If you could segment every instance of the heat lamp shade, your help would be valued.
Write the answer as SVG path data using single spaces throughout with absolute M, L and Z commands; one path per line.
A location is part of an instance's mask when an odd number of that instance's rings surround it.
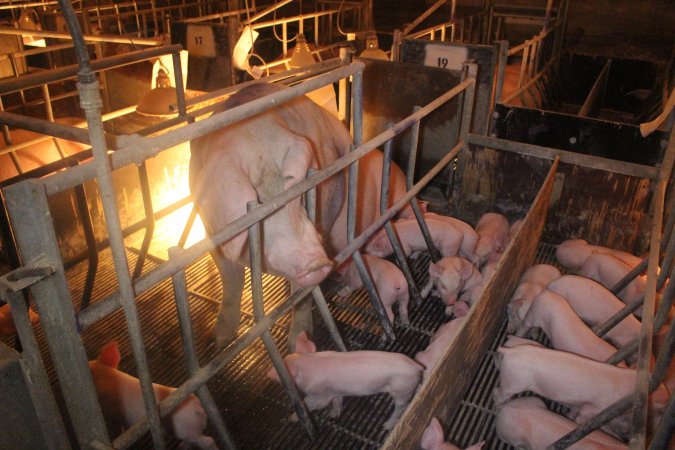
M 306 40 L 303 33 L 297 34 L 297 41 L 290 60 L 288 65 L 292 68 L 298 68 L 314 64 L 316 62 L 309 48 Z

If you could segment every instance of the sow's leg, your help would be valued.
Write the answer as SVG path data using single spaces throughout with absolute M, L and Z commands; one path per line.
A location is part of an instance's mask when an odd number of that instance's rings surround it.
M 214 262 L 219 272 L 222 284 L 223 296 L 217 319 L 213 329 L 213 335 L 216 348 L 221 349 L 225 347 L 237 337 L 237 333 L 240 321 L 241 300 L 244 284 L 245 268 L 240 265 L 227 260 L 215 249 L 211 253 Z
M 291 322 L 288 339 L 288 344 L 289 352 L 291 353 L 295 352 L 295 344 L 297 336 L 304 331 L 308 333 L 311 337 L 313 330 L 313 320 L 312 316 L 313 298 L 309 295 L 297 304 L 293 309 Z M 295 282 L 291 281 L 291 295 L 299 289 L 299 287 Z

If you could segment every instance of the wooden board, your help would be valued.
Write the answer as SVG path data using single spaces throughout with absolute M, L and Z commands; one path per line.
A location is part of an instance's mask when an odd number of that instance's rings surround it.
M 453 416 L 472 381 L 477 371 L 505 316 L 506 305 L 524 270 L 532 264 L 547 215 L 547 210 L 554 184 L 558 164 L 556 159 L 551 167 L 545 180 L 526 216 L 522 227 L 504 252 L 497 270 L 478 301 L 470 310 L 458 334 L 449 346 L 443 358 L 433 371 L 427 381 L 421 386 L 402 417 L 394 428 L 381 448 L 387 450 L 419 448 L 419 441 L 431 418 L 435 416 L 442 422 Z

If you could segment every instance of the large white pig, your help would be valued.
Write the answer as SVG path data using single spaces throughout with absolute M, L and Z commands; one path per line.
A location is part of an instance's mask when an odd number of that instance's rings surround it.
M 571 239 L 563 242 L 556 247 L 556 258 L 562 265 L 571 270 L 579 270 L 591 254 L 604 254 L 611 255 L 633 268 L 641 263 L 642 259 L 629 253 L 602 246 L 592 245 L 585 240 L 581 239 Z
M 580 318 L 591 327 L 602 324 L 624 307 L 625 305 L 606 288 L 599 283 L 589 278 L 573 275 L 565 275 L 547 284 L 547 289 L 564 297 Z M 639 337 L 641 325 L 634 315 L 629 315 L 610 330 L 606 336 L 616 347 L 623 347 L 633 339 Z
M 415 355 L 414 359 L 421 363 L 425 367 L 424 378 L 426 380 L 438 361 L 440 360 L 459 331 L 464 321 L 463 317 L 459 317 L 441 325 L 431 338 L 425 350 L 419 352 Z
M 519 284 L 514 292 L 511 299 L 507 305 L 508 322 L 507 329 L 507 333 L 514 333 L 527 313 L 533 299 L 543 291 L 548 283 L 561 276 L 560 271 L 554 266 L 546 264 L 537 264 L 527 269 L 521 277 Z
M 462 245 L 463 235 L 461 231 L 449 222 L 431 219 L 427 219 L 426 224 L 432 241 L 442 257 L 457 255 Z M 416 252 L 427 251 L 427 245 L 416 218 L 410 218 L 391 222 L 400 242 L 403 251 L 407 257 Z M 394 251 L 390 241 L 384 229 L 382 229 L 366 244 L 365 251 L 373 255 L 383 258 L 392 255 Z
M 530 391 L 570 407 L 572 411 L 569 417 L 578 423 L 583 423 L 608 406 L 634 392 L 636 380 L 636 370 L 618 367 L 567 352 L 550 349 L 535 345 L 518 345 L 510 348 L 500 346 L 495 355 L 495 363 L 499 370 L 499 385 L 493 392 L 494 404 L 499 406 L 518 393 Z M 657 423 L 663 413 L 669 397 L 667 390 L 662 385 L 650 395 L 650 420 Z M 623 439 L 627 436 L 630 426 L 630 412 L 612 420 L 604 430 Z
M 446 315 L 451 315 L 458 296 L 461 292 L 481 283 L 482 277 L 479 271 L 471 262 L 464 258 L 456 256 L 450 256 L 441 259 L 436 263 L 431 263 L 429 267 L 429 276 L 435 287 L 442 302 L 447 306 L 446 311 Z
M 409 322 L 408 315 L 409 293 L 407 281 L 401 270 L 394 263 L 372 255 L 364 254 L 362 256 L 364 264 L 370 273 L 375 287 L 389 319 L 392 324 L 394 323 L 394 314 L 392 308 L 394 304 L 398 303 L 399 316 L 402 324 L 406 324 Z M 354 290 L 359 289 L 364 286 L 355 263 L 351 260 L 342 271 L 342 282 L 346 284 L 347 288 L 340 291 L 339 294 L 344 297 Z
M 274 108 L 191 141 L 190 189 L 207 233 L 213 235 L 229 223 L 245 214 L 247 202 L 256 200 L 264 203 L 306 178 L 307 169 L 322 169 L 346 153 L 351 145 L 351 136 L 343 124 L 331 114 L 305 97 L 299 97 Z M 344 170 L 317 187 L 317 226 L 308 219 L 299 197 L 263 221 L 263 270 L 289 278 L 297 286 L 310 286 L 321 282 L 332 269 L 330 256 L 347 244 Z M 222 279 L 223 299 L 214 330 L 216 345 L 222 348 L 237 336 L 240 317 L 241 296 L 244 284 L 244 266 L 248 264 L 247 234 L 243 232 L 223 244 L 212 253 Z M 378 216 L 382 153 L 374 150 L 360 161 L 357 213 L 357 234 Z M 262 83 L 246 87 L 230 97 L 217 112 L 230 109 L 285 88 Z M 311 329 L 311 309 L 306 303 L 296 309 L 289 337 L 291 343 L 301 329 Z M 405 191 L 405 178 L 399 168 L 392 165 L 389 205 Z M 408 207 L 403 215 L 410 214 Z
M 581 320 L 563 297 L 546 289 L 533 299 L 532 304 L 517 331 L 517 336 L 524 336 L 530 328 L 535 327 L 541 328 L 544 333 L 550 338 L 553 348 L 574 353 L 599 361 L 605 361 L 618 350 L 599 337 Z
M 508 221 L 503 215 L 496 213 L 485 213 L 480 218 L 476 226 L 476 231 L 479 237 L 475 250 L 475 255 L 473 261 L 476 265 L 481 265 L 489 261 L 493 261 L 498 260 L 508 243 L 510 226 Z
M 342 411 L 343 396 L 365 396 L 380 393 L 389 393 L 394 401 L 394 410 L 383 426 L 387 431 L 393 427 L 402 414 L 417 388 L 424 368 L 420 364 L 400 353 L 376 351 L 361 351 L 343 352 L 327 351 L 317 352 L 315 344 L 302 332 L 296 337 L 295 352 L 285 357 L 284 361 L 299 390 L 305 394 L 304 401 L 310 411 L 324 408 L 331 404 L 330 417 L 338 418 Z M 279 376 L 273 366 L 266 375 L 279 383 Z
M 459 447 L 444 441 L 444 433 L 439 421 L 434 417 L 433 417 L 423 434 L 420 445 L 423 450 L 460 450 Z M 466 448 L 465 450 L 478 450 L 483 447 L 484 441 Z
M 129 427 L 146 416 L 146 412 L 139 380 L 133 376 L 117 370 L 120 360 L 120 355 L 116 341 L 111 341 L 102 348 L 96 360 L 89 361 L 89 365 L 102 410 L 107 422 L 123 428 Z M 185 444 L 193 445 L 203 449 L 215 450 L 217 447 L 212 437 L 202 434 L 207 424 L 207 416 L 198 398 L 192 394 L 185 399 L 172 413 L 163 419 L 162 423 L 165 429 Z M 157 402 L 159 402 L 175 392 L 175 388 L 152 383 Z
M 530 450 L 544 449 L 576 428 L 577 424 L 563 416 L 550 411 L 542 400 L 536 397 L 528 396 L 511 400 L 497 407 L 495 426 L 497 435 L 500 439 L 519 449 Z M 593 450 L 626 449 L 627 445 L 600 430 L 595 430 L 567 448 L 575 450 Z

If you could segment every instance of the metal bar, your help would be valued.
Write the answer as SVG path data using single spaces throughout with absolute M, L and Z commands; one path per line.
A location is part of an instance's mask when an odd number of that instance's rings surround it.
M 182 248 L 184 248 L 186 242 L 189 236 L 189 234 L 196 219 L 197 215 L 197 208 L 193 205 L 180 238 L 177 245 Z
M 446 0 L 439 0 L 435 3 L 409 24 L 403 28 L 403 34 L 404 36 L 409 34 L 411 30 L 421 23 L 442 5 L 448 1 Z M 452 20 L 454 20 L 454 8 L 452 17 L 451 15 Z M 453 0 L 453 7 L 455 3 L 455 0 Z
M 176 273 L 172 278 L 172 282 L 176 304 L 177 313 L 179 320 L 184 352 L 189 373 L 192 376 L 199 368 L 199 361 L 194 342 L 194 337 L 188 300 L 187 283 L 184 269 Z M 208 416 L 211 426 L 215 429 L 219 447 L 226 449 L 235 449 L 236 447 L 233 442 L 227 429 L 220 413 L 213 399 L 207 386 L 204 384 L 199 387 L 196 392 Z M 173 247 L 168 249 L 170 259 L 174 253 L 176 249 Z
M 144 221 L 146 230 L 144 236 L 136 262 L 135 268 L 132 277 L 134 280 L 140 276 L 155 230 L 154 209 L 153 211 L 152 197 L 146 162 L 144 161 L 138 168 L 139 179 L 145 216 Z
M 63 267 L 47 199 L 44 191 L 36 180 L 27 180 L 4 189 L 7 209 L 21 259 L 25 262 L 40 258 L 46 262 L 43 266 L 51 266 L 55 273 L 31 287 L 30 292 L 39 309 L 41 326 L 43 328 L 68 413 L 79 445 L 83 447 L 94 438 L 109 443 L 109 439 L 88 365 L 87 357 L 79 333 Z M 27 336 L 24 346 L 31 345 Z
M 557 149 L 501 139 L 470 133 L 467 137 L 467 143 L 522 154 L 529 155 L 552 160 L 559 156 L 561 162 L 628 175 L 641 178 L 657 179 L 658 173 L 658 169 L 653 167 L 608 159 L 589 155 L 585 155 Z
M 648 450 L 657 450 L 666 449 L 672 439 L 673 434 L 675 431 L 675 395 L 671 395 L 670 399 L 662 417 L 660 420 L 659 425 L 652 437 Z
M 675 195 L 671 194 L 669 198 L 669 202 L 665 210 L 666 211 L 670 212 L 667 222 L 664 229 L 664 236 L 670 236 L 670 239 L 662 241 L 660 251 L 663 252 L 666 248 L 667 243 L 675 238 L 675 227 Z M 641 262 L 610 289 L 611 292 L 615 295 L 623 290 L 638 275 L 642 273 L 647 266 L 648 261 L 648 257 L 645 257 Z
M 187 115 L 186 108 L 187 108 L 184 87 L 182 70 L 182 66 L 180 56 L 180 52 L 177 51 L 172 53 L 172 61 L 174 70 L 174 74 L 176 86 L 175 85 L 176 90 L 178 110 L 180 116 L 184 117 Z
M 261 18 L 270 13 L 271 13 L 294 0 L 281 0 L 273 5 L 254 15 L 247 20 L 241 22 L 241 26 L 245 26 L 256 21 Z
M 445 93 L 419 110 L 378 135 L 369 141 L 350 152 L 328 167 L 280 194 L 269 202 L 258 207 L 255 211 L 236 220 L 211 237 L 202 240 L 188 248 L 182 253 L 180 261 L 168 261 L 142 276 L 135 282 L 135 291 L 139 296 L 167 277 L 179 270 L 180 264 L 188 265 L 223 242 L 230 239 L 308 190 L 341 171 L 353 162 L 393 137 L 405 130 L 455 96 L 476 80 L 468 79 Z M 85 329 L 96 321 L 119 307 L 119 296 L 115 293 L 98 302 L 79 315 L 79 326 Z M 407 203 L 431 179 L 427 174 L 402 198 Z M 399 200 L 389 211 L 396 209 L 393 214 L 387 213 L 387 219 L 380 218 L 375 223 L 380 227 L 402 208 Z M 448 163 L 447 158 L 455 156 L 464 143 L 460 142 L 441 162 Z M 444 167 L 440 163 L 428 173 L 434 176 Z M 352 248 L 351 244 L 346 247 L 352 251 L 364 244 L 365 240 L 355 239 L 360 245 Z M 371 224 L 369 237 L 378 229 L 371 229 Z M 335 260 L 340 263 L 345 261 L 348 255 L 341 261 Z M 39 180 L 43 183 L 48 180 Z
M 462 109 L 461 125 L 459 139 L 466 142 L 467 135 L 471 132 L 473 115 L 475 91 L 475 84 L 467 87 L 463 94 Z M 463 76 L 464 79 L 476 79 L 478 68 L 476 63 L 465 63 L 463 69 L 464 69 Z
M 125 38 L 112 35 L 101 36 L 99 35 L 88 35 L 83 36 L 85 41 L 92 42 L 128 43 L 132 42 L 133 44 L 155 46 L 161 45 L 163 39 L 159 38 Z M 32 30 L 17 28 L 2 26 L 0 26 L 0 35 L 38 36 L 41 37 L 63 39 L 73 39 L 71 35 L 67 33 L 62 33 L 50 31 L 36 30 Z
M 369 271 L 364 262 L 359 250 L 357 250 L 351 255 L 352 260 L 356 267 L 363 284 L 368 294 L 374 309 L 382 327 L 384 335 L 383 339 L 391 341 L 397 339 L 393 328 L 393 323 L 389 320 L 376 288 L 373 282 Z
M 392 224 L 388 221 L 385 225 L 385 231 L 390 241 L 398 262 L 409 286 L 409 293 L 418 306 L 421 302 L 421 297 L 407 262 L 407 256 L 403 250 L 402 246 L 398 237 Z M 393 141 L 389 140 L 384 144 L 383 161 L 380 195 L 380 215 L 385 214 L 388 208 L 388 200 L 389 196 L 392 150 L 392 145 Z M 431 248 L 435 248 L 432 243 Z M 411 202 L 415 201 L 414 197 Z
M 0 122 L 7 125 L 24 129 L 38 133 L 86 144 L 89 144 L 89 135 L 87 130 L 42 119 L 24 116 L 4 111 L 0 111 Z
M 289 372 L 268 328 L 263 331 L 261 338 L 269 356 L 290 399 L 296 413 L 305 430 L 313 440 L 316 436 L 316 431 L 310 414 L 303 400 L 295 381 Z M 262 246 L 261 225 L 259 221 L 250 227 L 248 232 L 250 263 L 252 300 L 254 319 L 257 323 L 265 317 L 262 278 Z M 257 201 L 249 201 L 246 206 L 249 213 L 257 207 Z
M 165 448 L 164 438 L 142 338 L 132 283 L 129 273 L 120 221 L 115 198 L 115 191 L 112 179 L 112 172 L 109 164 L 101 114 L 102 103 L 99 91 L 99 84 L 90 64 L 79 23 L 68 0 L 58 0 L 75 45 L 79 67 L 78 78 L 78 89 L 80 93 L 80 104 L 87 120 L 99 188 L 120 292 L 120 299 L 124 310 L 142 392 L 154 445 L 157 449 L 161 450 Z
M 654 314 L 656 299 L 658 265 L 662 223 L 663 219 L 664 197 L 667 184 L 671 175 L 675 156 L 675 134 L 671 136 L 664 163 L 659 173 L 659 179 L 654 206 L 647 280 L 645 291 L 645 299 L 641 321 L 641 331 L 639 339 L 638 364 L 638 369 L 633 411 L 630 443 L 628 448 L 635 449 L 646 448 L 646 433 L 648 409 L 649 379 L 649 367 L 652 354 L 651 350 L 654 326 Z
M 96 237 L 94 231 L 88 204 L 84 185 L 75 186 L 76 207 L 82 225 L 85 241 L 87 248 L 88 261 L 87 274 L 85 280 L 80 306 L 80 311 L 86 309 L 90 303 L 94 285 L 99 260 L 96 242 Z
M 601 337 L 627 316 L 639 308 L 642 304 L 644 300 L 644 294 L 640 298 L 624 307 L 604 323 L 594 328 L 594 331 Z M 670 270 L 671 276 L 675 276 L 675 272 L 671 271 L 675 268 L 673 265 L 673 259 L 675 256 L 675 246 L 671 246 L 668 250 L 665 256 L 663 266 L 657 280 L 656 290 L 660 290 L 666 281 L 666 275 Z M 638 267 L 645 267 L 647 264 L 646 257 L 637 267 L 628 274 L 625 278 L 635 272 Z M 669 241 L 662 240 L 662 248 L 666 242 L 672 242 L 675 237 L 675 230 L 672 230 Z M 612 291 L 615 295 L 617 294 Z
M 346 347 L 332 315 L 330 311 L 320 286 L 315 286 L 317 287 L 311 291 L 316 305 L 325 323 L 334 342 L 341 351 L 347 351 Z M 315 187 L 308 190 L 305 194 L 305 205 L 310 221 L 315 222 L 316 220 L 316 189 Z M 307 173 L 307 177 L 311 177 L 316 171 L 315 169 L 309 169 Z
M 26 89 L 39 86 L 45 83 L 49 83 L 63 80 L 74 77 L 78 74 L 79 68 L 77 64 L 73 64 L 56 69 L 23 76 L 0 81 L 0 94 L 5 95 L 22 89 Z M 150 59 L 182 50 L 182 45 L 172 45 L 142 50 L 95 60 L 91 62 L 91 67 L 93 71 L 107 70 Z
M 500 40 L 498 45 L 497 56 L 498 60 L 497 83 L 496 82 L 494 101 L 495 102 L 500 102 L 502 96 L 505 73 L 508 56 L 508 41 Z M 491 111 L 495 104 L 491 105 Z
M 136 137 L 130 136 L 118 137 L 118 144 L 126 148 L 115 151 L 110 157 L 113 170 L 128 164 L 139 164 L 144 160 L 157 155 L 163 150 L 206 134 L 229 124 L 252 116 L 258 113 L 329 84 L 363 69 L 364 63 L 356 62 L 319 76 L 298 85 L 287 88 L 271 95 L 266 96 L 220 113 L 214 114 L 210 117 L 158 136 L 148 137 Z M 94 177 L 95 169 L 93 163 L 87 163 L 63 173 L 57 174 L 44 180 L 45 186 L 49 195 L 70 188 Z
M 26 384 L 38 421 L 46 445 L 50 448 L 70 448 L 67 434 L 55 399 L 51 389 L 47 373 L 41 357 L 41 352 L 30 321 L 28 307 L 22 292 L 11 292 L 2 288 L 0 292 L 0 298 L 12 307 L 12 316 L 23 350 L 21 354 L 20 365 L 25 376 Z

